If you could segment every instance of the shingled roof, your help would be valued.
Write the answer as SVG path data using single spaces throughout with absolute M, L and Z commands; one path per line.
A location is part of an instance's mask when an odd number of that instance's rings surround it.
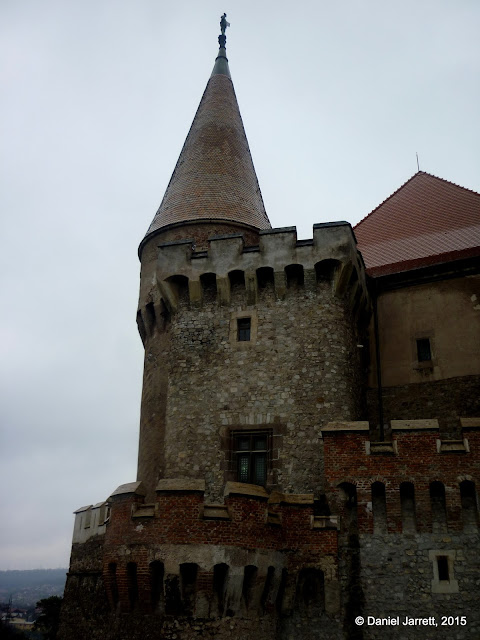
M 385 275 L 468 257 L 480 255 L 480 194 L 424 172 L 420 171 L 376 208 L 355 227 L 355 234 L 369 274 L 373 276 Z
M 229 70 L 225 47 L 220 47 L 215 65 L 160 206 L 145 237 L 171 224 L 215 219 L 235 222 L 252 226 L 258 229 L 267 229 L 271 228 L 265 209 L 249 148 Z

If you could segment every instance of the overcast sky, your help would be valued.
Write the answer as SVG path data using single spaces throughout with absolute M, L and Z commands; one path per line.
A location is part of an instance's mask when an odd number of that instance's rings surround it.
M 1 408 L 0 480 L 1 484 L 0 569 L 68 566 L 74 509 L 105 499 L 120 484 L 135 480 L 143 350 L 135 326 L 139 268 L 136 250 L 161 200 L 214 63 L 221 12 L 228 13 L 227 52 L 235 88 L 269 218 L 273 227 L 297 225 L 299 238 L 311 237 L 313 223 L 334 220 L 357 222 L 415 173 L 417 151 L 421 169 L 480 192 L 480 3 L 476 0 L 346 0 L 342 2 L 233 1 L 87 0 L 1 0 L 0 11 L 1 243 Z

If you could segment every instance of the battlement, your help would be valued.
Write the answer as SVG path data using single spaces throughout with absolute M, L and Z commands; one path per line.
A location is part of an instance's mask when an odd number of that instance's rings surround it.
M 461 418 L 462 437 L 455 440 L 442 438 L 437 420 L 391 421 L 391 439 L 382 442 L 370 441 L 368 422 L 337 422 L 327 424 L 322 430 L 325 466 L 326 490 L 333 510 L 341 515 L 345 529 L 352 526 L 365 533 L 382 533 L 393 532 L 416 533 L 477 532 L 479 524 L 476 489 L 480 480 L 480 464 L 477 453 L 480 447 L 480 418 Z
M 369 307 L 363 260 L 356 248 L 356 242 L 351 226 L 346 222 L 314 224 L 312 240 L 297 241 L 296 227 L 279 228 L 260 232 L 259 246 L 245 246 L 244 237 L 240 233 L 210 237 L 208 251 L 196 251 L 193 238 L 159 244 L 154 277 L 158 291 L 151 284 L 142 286 L 138 319 L 139 329 L 144 339 L 154 318 L 166 313 L 174 313 L 182 302 L 187 301 L 192 305 L 200 305 L 214 296 L 219 304 L 226 305 L 230 303 L 232 288 L 238 285 L 245 287 L 245 304 L 253 305 L 258 302 L 259 292 L 270 283 L 273 287 L 276 299 L 283 300 L 290 289 L 300 287 L 313 292 L 319 283 L 331 283 L 334 295 L 343 296 L 348 292 L 348 300 L 356 311 L 366 311 Z
M 284 494 L 277 491 L 269 493 L 261 486 L 235 482 L 226 482 L 224 489 L 224 503 L 218 504 L 205 502 L 205 482 L 201 480 L 181 479 L 163 479 L 158 482 L 155 503 L 145 503 L 145 491 L 141 482 L 128 483 L 117 488 L 107 501 L 94 506 L 80 508 L 75 513 L 74 542 L 83 543 L 93 536 L 105 534 L 108 528 L 109 536 L 115 536 L 118 528 L 128 527 L 127 537 L 132 542 L 141 531 L 140 540 L 145 540 L 147 527 L 153 527 L 152 541 L 168 543 L 186 544 L 190 541 L 205 544 L 215 543 L 253 548 L 261 547 L 270 548 L 293 544 L 293 539 L 289 542 L 290 530 L 296 543 L 304 537 L 310 540 L 313 531 L 337 531 L 339 523 L 336 517 L 314 515 L 314 494 Z M 323 545 L 315 532 L 313 543 L 317 546 Z M 305 531 L 299 535 L 299 527 Z M 327 548 L 333 541 L 329 538 Z
M 314 515 L 314 496 L 310 494 L 297 495 L 266 491 L 263 487 L 235 482 L 225 483 L 223 504 L 209 504 L 204 501 L 205 484 L 202 480 L 164 479 L 158 482 L 155 503 L 145 503 L 145 491 L 141 482 L 128 483 L 115 489 L 108 501 L 111 510 L 108 526 L 91 532 L 101 534 L 103 567 L 103 577 L 112 611 L 150 613 L 201 618 L 247 617 L 278 611 L 288 614 L 302 599 L 306 583 L 318 592 L 315 600 L 320 611 L 337 612 L 339 605 L 337 553 L 338 549 L 338 518 Z M 85 526 L 85 513 L 96 509 L 98 505 L 77 510 L 76 530 Z M 75 545 L 75 556 L 81 566 L 82 545 Z M 75 542 L 88 542 L 85 535 Z
M 94 505 L 90 505 L 79 508 L 74 512 L 75 518 L 73 536 L 73 543 L 83 543 L 93 536 L 105 534 L 107 524 L 109 520 L 110 512 L 108 501 L 103 501 Z

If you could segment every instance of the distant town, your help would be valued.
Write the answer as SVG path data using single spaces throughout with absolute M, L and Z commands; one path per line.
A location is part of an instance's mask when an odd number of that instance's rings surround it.
M 0 620 L 2 626 L 6 624 L 20 631 L 28 631 L 32 629 L 35 621 L 42 612 L 37 606 L 37 602 L 53 596 L 63 597 L 67 568 L 58 569 L 14 570 L 0 571 Z

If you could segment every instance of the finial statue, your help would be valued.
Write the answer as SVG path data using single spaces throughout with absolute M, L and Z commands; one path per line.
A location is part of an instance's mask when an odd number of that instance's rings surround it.
M 230 24 L 226 19 L 226 13 L 225 13 L 221 16 L 220 23 L 221 35 L 218 36 L 218 40 L 220 48 L 225 48 L 226 46 L 226 36 L 225 34 L 226 28 L 230 26 Z
M 226 13 L 224 13 L 221 17 L 220 22 L 220 26 L 222 35 L 225 35 L 226 28 L 230 26 L 230 24 L 226 19 Z

